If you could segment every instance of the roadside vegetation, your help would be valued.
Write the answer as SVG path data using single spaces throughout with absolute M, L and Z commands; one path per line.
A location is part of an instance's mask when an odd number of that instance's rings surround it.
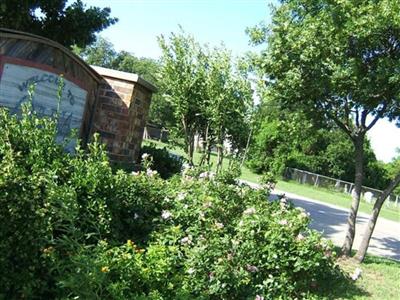
M 21 115 L 15 116 L 0 107 L 0 271 L 0 299 L 252 299 L 394 299 L 398 296 L 400 263 L 366 255 L 367 248 L 379 215 L 398 222 L 400 209 L 385 206 L 387 194 L 400 194 L 400 155 L 388 163 L 378 162 L 366 133 L 384 118 L 400 126 L 400 45 L 400 2 L 391 0 L 341 1 L 283 0 L 273 11 L 272 22 L 246 29 L 251 43 L 266 46 L 261 52 L 234 57 L 225 46 L 214 47 L 200 43 L 182 28 L 158 39 L 162 54 L 159 60 L 138 57 L 125 51 L 116 51 L 111 43 L 94 35 L 116 22 L 109 8 L 85 7 L 82 1 L 42 1 L 22 1 L 20 6 L 9 0 L 0 7 L 0 25 L 44 35 L 69 47 L 89 63 L 138 74 L 158 87 L 150 112 L 150 122 L 168 129 L 171 146 L 157 142 L 143 146 L 140 166 L 111 166 L 98 135 L 84 149 L 78 143 L 74 153 L 65 153 L 62 143 L 56 143 L 57 119 L 38 117 L 28 104 L 24 105 Z M 288 166 L 353 182 L 355 187 L 353 197 L 329 190 L 278 179 L 276 188 L 350 209 L 345 242 L 340 250 L 308 226 L 310 221 L 306 212 L 291 205 L 284 197 L 276 201 L 266 201 L 273 185 Z M 352 250 L 358 210 L 371 215 L 357 254 Z M 362 184 L 385 191 L 372 206 L 361 199 Z M 261 190 L 236 183 L 239 177 L 250 182 L 260 182 Z M 200 137 L 199 153 L 195 151 L 196 137 Z M 170 157 L 170 151 L 184 159 Z M 260 103 L 253 102 L 255 93 Z
M 321 187 L 317 187 L 305 184 L 301 184 L 292 180 L 285 180 L 282 178 L 277 177 L 276 189 L 282 191 L 292 193 L 327 203 L 336 205 L 347 209 L 351 201 L 351 195 L 346 194 L 335 190 Z M 168 151 L 184 158 L 185 158 L 185 154 L 183 150 L 176 146 L 172 146 L 166 143 L 153 140 L 145 140 L 144 145 L 152 145 L 161 149 L 168 149 Z M 381 217 L 394 221 L 400 222 L 400 208 L 390 204 L 390 206 L 384 206 L 381 211 Z M 256 183 L 260 183 L 262 176 L 256 173 L 244 165 L 241 169 L 241 173 L 240 178 L 249 182 Z M 373 204 L 362 200 L 360 204 L 360 212 L 371 214 Z M 216 153 L 211 153 L 211 159 L 210 170 L 215 172 Z M 229 166 L 233 164 L 234 159 L 231 160 L 229 157 L 224 159 L 224 168 L 229 168 Z M 194 155 L 194 163 L 197 164 L 201 158 L 201 153 L 195 152 Z
M 152 170 L 152 159 L 148 154 L 142 156 L 142 169 L 129 174 L 121 170 L 114 172 L 108 162 L 106 153 L 95 137 L 86 151 L 78 147 L 73 155 L 64 152 L 63 146 L 56 142 L 57 122 L 49 118 L 38 118 L 28 105 L 24 106 L 20 117 L 10 115 L 6 109 L 0 109 L 0 168 L 0 220 L 3 225 L 0 230 L 0 253 L 0 299 L 38 298 L 129 299 L 211 299 L 316 298 L 323 283 L 335 280 L 352 283 L 335 263 L 335 254 L 331 243 L 322 238 L 321 234 L 308 228 L 309 218 L 305 212 L 294 207 L 284 199 L 274 202 L 264 201 L 269 192 L 268 187 L 258 190 L 235 184 L 236 171 L 222 171 L 214 177 L 208 172 L 185 167 L 182 174 L 167 180 L 161 179 L 157 171 Z

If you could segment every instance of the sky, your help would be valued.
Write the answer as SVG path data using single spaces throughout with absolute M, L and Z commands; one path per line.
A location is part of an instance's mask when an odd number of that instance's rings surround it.
M 110 7 L 112 16 L 119 19 L 118 23 L 104 30 L 99 34 L 114 44 L 116 51 L 124 50 L 130 52 L 139 57 L 159 58 L 161 51 L 157 42 L 157 37 L 161 35 L 167 36 L 172 32 L 179 31 L 179 24 L 188 33 L 194 36 L 197 41 L 203 44 L 207 43 L 211 46 L 217 46 L 223 43 L 228 49 L 232 50 L 233 55 L 238 56 L 248 51 L 258 51 L 264 47 L 255 47 L 249 44 L 249 39 L 245 32 L 245 28 L 254 26 L 261 22 L 269 23 L 271 9 L 268 0 L 82 0 L 87 6 Z M 378 159 L 388 163 L 396 154 L 396 148 L 400 148 L 400 129 L 385 120 L 380 120 L 368 133 L 373 148 Z

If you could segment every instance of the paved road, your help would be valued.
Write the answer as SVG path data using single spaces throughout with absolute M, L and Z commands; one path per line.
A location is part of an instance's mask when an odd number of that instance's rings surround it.
M 340 207 L 290 193 L 274 190 L 271 197 L 276 199 L 277 195 L 285 193 L 286 197 L 292 201 L 295 205 L 303 208 L 310 213 L 312 221 L 310 227 L 322 232 L 324 236 L 332 240 L 335 245 L 342 246 L 344 239 L 344 233 L 346 229 L 346 223 L 348 214 L 348 210 Z M 369 246 L 368 253 L 387 257 L 393 259 L 400 260 L 400 223 L 392 221 L 379 217 Z M 357 218 L 356 231 L 356 236 L 353 248 L 357 250 L 361 241 L 369 216 L 364 213 L 359 213 Z

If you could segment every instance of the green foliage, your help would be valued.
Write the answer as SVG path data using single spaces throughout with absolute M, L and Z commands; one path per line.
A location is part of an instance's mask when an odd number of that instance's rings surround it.
M 110 8 L 91 7 L 87 9 L 81 0 L 77 0 L 67 5 L 67 0 L 43 0 L 39 1 L 33 0 L 23 0 L 19 1 L 9 0 L 3 0 L 0 5 L 0 27 L 9 28 L 32 33 L 52 39 L 67 47 L 75 45 L 83 47 L 92 43 L 96 40 L 95 34 L 116 23 L 118 19 L 110 17 Z
M 63 154 L 62 148 L 54 143 L 56 129 L 55 124 L 48 119 L 39 119 L 32 115 L 28 107 L 24 107 L 22 120 L 9 116 L 6 110 L 0 108 L 0 169 L 0 217 L 2 226 L 0 232 L 0 250 L 2 254 L 0 260 L 0 292 L 7 298 L 12 296 L 19 297 L 36 294 L 38 290 L 44 289 L 46 280 L 52 282 L 51 278 L 47 272 L 43 272 L 43 266 L 47 267 L 47 263 L 42 256 L 43 250 L 52 245 L 53 232 L 62 230 L 64 224 L 57 221 L 57 216 L 65 214 L 72 215 L 76 210 L 71 200 L 76 196 L 57 182 L 64 181 L 65 173 L 63 166 L 67 158 Z
M 260 71 L 267 86 L 265 94 L 268 98 L 280 103 L 283 108 L 300 109 L 313 119 L 324 119 L 333 122 L 347 135 L 354 145 L 355 176 L 354 181 L 354 195 L 348 220 L 348 227 L 342 250 L 345 256 L 350 256 L 354 236 L 357 212 L 361 196 L 364 174 L 364 143 L 367 132 L 381 119 L 386 117 L 391 121 L 400 122 L 400 78 L 399 73 L 400 59 L 400 17 L 398 13 L 400 6 L 400 1 L 384 0 L 377 1 L 373 0 L 358 1 L 348 0 L 283 0 L 281 5 L 274 10 L 271 25 L 267 30 L 254 29 L 251 35 L 256 43 L 267 42 L 267 48 L 255 61 L 255 65 Z
M 308 218 L 305 213 L 294 208 L 284 201 L 272 203 L 265 201 L 265 190 L 256 191 L 246 186 L 240 187 L 215 181 L 201 176 L 201 180 L 188 179 L 180 184 L 180 191 L 174 196 L 177 201 L 171 201 L 164 229 L 155 238 L 165 244 L 175 244 L 186 258 L 183 262 L 184 274 L 182 279 L 184 292 L 191 294 L 193 298 L 198 297 L 224 299 L 253 299 L 258 295 L 268 298 L 292 298 L 309 292 L 311 282 L 322 276 L 331 276 L 335 269 L 332 269 L 329 246 L 321 244 L 321 237 L 307 229 Z M 172 229 L 175 235 L 173 239 L 163 237 L 171 234 Z
M 84 48 L 83 49 L 75 46 L 73 50 L 78 55 L 82 57 L 88 64 L 107 68 L 111 68 L 114 64 L 115 58 L 117 54 L 112 43 L 105 39 L 99 36 L 95 43 Z
M 161 84 L 170 105 L 172 106 L 174 115 L 177 122 L 174 129 L 184 137 L 185 151 L 188 156 L 189 163 L 193 164 L 194 137 L 198 125 L 203 118 L 201 109 L 205 93 L 205 56 L 199 44 L 195 41 L 193 37 L 188 35 L 182 29 L 179 34 L 172 33 L 170 37 L 166 40 L 163 35 L 159 37 L 158 41 L 162 51 L 160 76 L 162 79 Z
M 391 162 L 386 165 L 385 165 L 388 175 L 390 179 L 394 179 L 396 175 L 400 172 L 400 148 L 398 148 L 397 151 L 398 154 L 397 157 L 393 158 Z M 400 187 L 397 187 L 394 191 L 395 194 L 400 195 Z
M 249 154 L 248 165 L 258 173 L 270 171 L 278 175 L 283 175 L 287 167 L 296 168 L 351 182 L 354 180 L 354 145 L 342 131 L 332 124 L 317 124 L 298 111 L 292 111 L 275 106 L 271 103 L 265 102 L 257 109 L 254 135 Z M 365 173 L 364 186 L 380 189 L 384 189 L 388 183 L 389 179 L 384 165 L 377 160 L 367 139 L 364 145 L 364 155 Z
M 234 178 L 237 174 L 219 174 L 215 179 L 211 173 L 186 168 L 181 177 L 176 176 L 168 181 L 162 180 L 156 172 L 149 169 L 149 157 L 144 157 L 144 171 L 130 174 L 120 171 L 113 173 L 103 148 L 96 140 L 84 151 L 78 147 L 74 155 L 66 154 L 55 140 L 56 124 L 54 120 L 39 118 L 26 107 L 20 117 L 11 116 L 4 109 L 0 109 L 0 160 L 1 164 L 0 183 L 0 220 L 3 225 L 0 230 L 0 292 L 0 297 L 10 299 L 31 298 L 131 299 L 253 299 L 257 297 L 290 299 L 310 297 L 317 291 L 315 287 L 322 280 L 342 275 L 335 266 L 331 245 L 322 239 L 320 235 L 308 228 L 309 218 L 305 212 L 294 208 L 284 199 L 277 202 L 266 201 L 268 190 L 236 185 Z
M 158 39 L 162 51 L 161 68 L 160 73 L 162 85 L 168 100 L 172 106 L 176 121 L 174 131 L 184 138 L 185 150 L 190 163 L 193 163 L 194 139 L 195 133 L 203 139 L 203 163 L 212 146 L 216 147 L 218 152 L 217 173 L 221 168 L 223 157 L 223 143 L 229 141 L 234 151 L 239 152 L 245 147 L 249 130 L 249 115 L 252 98 L 252 92 L 247 75 L 247 67 L 244 60 L 233 61 L 229 51 L 223 47 L 211 49 L 207 46 L 199 45 L 192 36 L 188 35 L 182 30 L 178 33 L 172 33 L 167 39 L 162 36 Z
M 153 144 L 142 146 L 141 152 L 141 156 L 143 160 L 143 155 L 150 155 L 152 162 L 151 166 L 160 174 L 161 178 L 166 179 L 176 174 L 180 173 L 183 163 L 183 158 L 171 155 L 171 154 L 166 147 L 162 148 L 158 148 Z
M 327 116 L 349 132 L 354 134 L 363 127 L 373 126 L 374 122 L 367 124 L 366 115 L 371 114 L 379 119 L 386 116 L 392 119 L 397 119 L 400 112 L 398 108 L 399 98 L 399 77 L 396 71 L 399 66 L 399 49 L 397 45 L 399 39 L 400 19 L 397 13 L 400 2 L 387 0 L 377 1 L 336 1 L 286 0 L 275 10 L 271 27 L 264 32 L 268 41 L 268 48 L 262 60 L 258 61 L 258 65 L 268 78 L 268 94 L 286 105 L 301 106 L 307 112 Z M 261 40 L 257 37 L 254 42 Z

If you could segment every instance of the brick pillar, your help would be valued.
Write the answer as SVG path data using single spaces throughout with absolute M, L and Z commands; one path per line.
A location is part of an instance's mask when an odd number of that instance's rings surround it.
M 152 93 L 155 89 L 154 87 L 134 74 L 96 67 L 93 68 L 105 79 L 99 88 L 99 97 L 93 124 L 93 132 L 99 132 L 102 142 L 106 144 L 110 160 L 114 162 L 125 163 L 134 163 L 137 159 L 140 151 L 143 134 L 146 123 L 150 105 Z

